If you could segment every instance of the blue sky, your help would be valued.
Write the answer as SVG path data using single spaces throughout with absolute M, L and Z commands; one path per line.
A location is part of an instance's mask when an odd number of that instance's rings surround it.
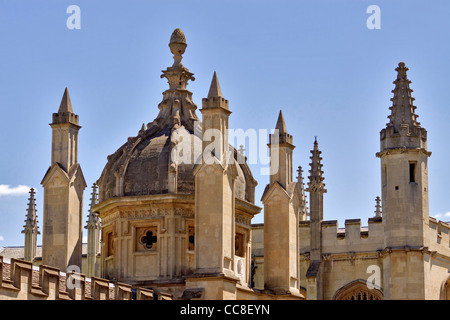
M 88 186 L 84 195 L 84 222 L 87 214 L 91 184 L 98 179 L 106 163 L 106 157 L 117 149 L 131 136 L 136 136 L 142 124 L 150 122 L 156 117 L 163 92 L 168 86 L 166 80 L 160 78 L 161 71 L 173 63 L 168 44 L 172 30 L 179 27 L 185 32 L 188 44 L 183 63 L 196 77 L 188 86 L 198 107 L 207 95 L 213 72 L 217 72 L 223 95 L 230 103 L 230 128 L 270 129 L 275 127 L 279 110 L 283 110 L 287 128 L 294 137 L 294 163 L 302 166 L 307 176 L 314 136 L 318 136 L 324 166 L 326 189 L 324 213 L 325 220 L 337 220 L 342 228 L 346 219 L 361 218 L 364 226 L 374 214 L 375 197 L 380 195 L 380 162 L 374 155 L 379 149 L 379 132 L 386 124 L 398 61 L 406 62 L 420 122 L 428 131 L 428 148 L 433 153 L 429 161 L 430 215 L 446 221 L 450 218 L 444 215 L 450 211 L 447 182 L 450 176 L 447 160 L 450 156 L 448 145 L 450 109 L 447 95 L 450 87 L 450 37 L 450 1 L 297 1 L 232 0 L 224 1 L 56 1 L 0 1 L 0 151 L 0 184 L 10 187 L 0 187 L 0 246 L 23 245 L 22 231 L 28 201 L 22 185 L 37 189 L 38 218 L 42 230 L 43 189 L 40 183 L 50 164 L 52 113 L 57 111 L 64 89 L 68 87 L 74 111 L 80 116 L 79 158 Z M 81 29 L 68 30 L 66 22 L 70 15 L 65 11 L 69 5 L 78 5 L 81 11 Z M 378 5 L 381 11 L 381 29 L 369 30 L 366 25 L 369 5 Z M 269 177 L 258 175 L 259 165 L 251 165 L 259 184 L 256 193 L 257 205 Z M 253 222 L 263 222 L 262 212 Z M 18 188 L 17 194 L 7 194 L 13 188 Z

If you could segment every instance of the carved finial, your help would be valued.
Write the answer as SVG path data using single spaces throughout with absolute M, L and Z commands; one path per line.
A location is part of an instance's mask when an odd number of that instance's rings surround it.
M 396 70 L 398 74 L 397 75 L 397 79 L 407 79 L 407 71 L 410 70 L 406 67 L 404 62 L 400 62 L 395 70 Z
M 377 196 L 375 200 L 376 201 L 376 205 L 375 206 L 376 210 L 374 211 L 375 213 L 375 217 L 381 217 L 382 215 L 380 201 L 381 203 L 381 200 L 379 196 Z
M 181 60 L 187 46 L 186 40 L 185 36 L 183 32 L 180 28 L 176 28 L 173 32 L 171 36 L 169 46 L 171 51 L 174 56 L 174 62 L 173 67 L 178 66 L 182 66 Z

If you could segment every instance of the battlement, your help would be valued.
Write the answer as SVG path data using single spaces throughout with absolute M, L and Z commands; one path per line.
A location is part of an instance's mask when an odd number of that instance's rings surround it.
M 78 126 L 79 122 L 79 118 L 77 114 L 65 112 L 61 112 L 59 113 L 53 113 L 52 118 L 52 124 L 61 124 L 70 123 L 75 125 Z
M 142 288 L 136 288 L 136 297 L 133 296 L 133 291 L 132 286 L 127 284 L 118 282 L 112 283 L 108 280 L 96 277 L 88 278 L 84 275 L 79 273 L 62 273 L 59 269 L 48 266 L 41 265 L 38 267 L 33 266 L 31 262 L 18 259 L 5 259 L 0 255 L 0 299 L 11 300 L 130 300 L 134 299 L 141 300 L 172 300 L 172 296 L 168 294 L 160 292 L 156 294 L 153 290 Z
M 361 219 L 349 219 L 345 220 L 345 228 L 339 228 L 337 220 L 322 221 L 321 227 L 322 229 L 322 253 L 329 253 L 355 252 L 360 251 L 375 251 L 383 249 L 384 241 L 384 229 L 381 216 L 374 218 L 368 218 L 368 227 L 361 227 Z M 299 225 L 300 239 L 300 253 L 309 252 L 310 234 L 310 221 L 301 221 Z
M 429 217 L 428 226 L 425 230 L 425 244 L 429 249 L 431 251 L 435 251 L 447 256 L 450 256 L 450 223 L 442 221 L 439 221 L 433 217 Z

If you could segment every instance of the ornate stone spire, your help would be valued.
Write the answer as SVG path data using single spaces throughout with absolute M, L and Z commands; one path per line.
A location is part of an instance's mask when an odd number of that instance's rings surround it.
M 87 224 L 84 228 L 88 230 L 87 251 L 87 268 L 86 273 L 88 277 L 92 277 L 96 275 L 96 257 L 100 250 L 100 223 L 98 214 L 91 209 L 98 203 L 97 185 L 94 183 L 92 187 L 91 200 L 88 217 Z
M 26 220 L 24 220 L 25 224 L 22 233 L 24 233 L 28 231 L 39 234 L 38 228 L 37 213 L 36 215 L 37 209 L 36 211 L 35 196 L 34 198 L 35 193 L 35 189 L 31 188 L 29 193 L 30 195 L 27 211 Z
M 381 200 L 379 196 L 377 196 L 375 200 L 376 201 L 376 205 L 375 206 L 376 210 L 374 211 L 375 213 L 375 217 L 380 217 L 382 216 L 381 209 L 381 203 L 380 205 Z
M 417 121 L 418 115 L 415 114 L 415 110 L 417 107 L 413 105 L 414 99 L 411 94 L 414 91 L 408 86 L 411 82 L 407 77 L 407 71 L 410 70 L 406 67 L 404 62 L 400 62 L 395 70 L 397 71 L 397 79 L 394 81 L 395 87 L 392 93 L 394 93 L 394 97 L 390 100 L 394 103 L 389 109 L 391 110 L 391 115 L 387 117 L 390 119 L 388 126 L 390 125 L 394 126 L 394 129 L 397 133 L 400 129 L 400 126 L 404 124 L 408 124 L 410 128 L 420 126 L 420 123 Z
M 311 161 L 310 165 L 311 169 L 309 171 L 310 175 L 309 177 L 308 191 L 315 191 L 326 192 L 325 188 L 324 190 L 325 185 L 323 182 L 324 180 L 322 168 L 323 166 L 321 163 L 322 158 L 320 156 L 321 152 L 318 147 L 317 136 L 314 142 L 314 147 L 311 151 L 312 156 L 310 157 Z
M 36 253 L 37 239 L 37 235 L 40 234 L 38 227 L 36 204 L 35 203 L 35 191 L 32 187 L 29 191 L 30 195 L 27 212 L 24 228 L 22 232 L 25 234 L 24 256 L 24 260 L 31 261 L 35 258 Z
M 301 166 L 299 166 L 297 171 L 298 173 L 297 179 L 297 183 L 300 195 L 300 202 L 301 200 L 300 207 L 300 216 L 299 220 L 301 221 L 305 221 L 308 215 L 308 213 L 306 195 L 303 179 L 303 174 L 302 176 L 303 171 Z
M 172 66 L 162 71 L 161 78 L 167 78 L 169 85 L 169 89 L 163 92 L 163 100 L 158 106 L 160 111 L 155 121 L 147 125 L 147 130 L 156 125 L 162 129 L 166 127 L 172 128 L 174 124 L 183 126 L 192 133 L 194 129 L 194 122 L 199 120 L 195 112 L 197 108 L 192 99 L 192 93 L 186 89 L 189 80 L 194 81 L 193 73 L 183 66 L 181 61 L 187 46 L 185 35 L 181 29 L 177 28 L 172 34 L 169 45 L 170 50 L 173 55 L 174 62 Z
M 388 117 L 389 121 L 384 129 L 380 131 L 381 150 L 389 149 L 402 148 L 416 149 L 417 148 L 427 150 L 427 133 L 425 129 L 421 127 L 417 120 L 418 116 L 415 112 L 416 108 L 413 103 L 414 99 L 411 95 L 413 91 L 409 86 L 411 82 L 407 77 L 408 68 L 406 67 L 404 62 L 400 62 L 395 70 L 397 71 L 397 77 L 394 83 L 395 87 L 391 92 L 395 95 L 390 99 L 393 105 L 390 107 L 391 113 Z
M 87 217 L 88 217 L 87 224 L 85 228 L 88 229 L 92 228 L 95 229 L 99 228 L 99 224 L 98 215 L 94 212 L 92 211 L 92 207 L 96 205 L 98 202 L 97 184 L 96 186 L 95 182 L 92 187 L 91 199 L 90 207 L 88 211 L 89 213 Z

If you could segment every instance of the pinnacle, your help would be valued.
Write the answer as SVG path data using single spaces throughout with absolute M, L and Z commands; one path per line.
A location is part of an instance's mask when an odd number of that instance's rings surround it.
M 406 73 L 409 69 L 406 66 L 404 62 L 400 62 L 395 70 L 396 70 L 398 74 L 397 75 L 397 79 L 406 79 Z
M 219 97 L 223 97 L 217 76 L 216 72 L 214 70 L 214 73 L 210 87 L 210 89 L 207 98 Z
M 283 133 L 287 133 L 287 130 L 283 116 L 281 109 L 279 115 L 275 129 L 278 129 L 280 134 Z
M 310 186 L 315 183 L 322 185 L 324 185 L 323 182 L 324 179 L 323 174 L 321 161 L 322 159 L 320 156 L 321 152 L 318 147 L 317 137 L 315 137 L 314 146 L 313 150 L 311 150 L 311 152 L 312 156 L 310 157 L 311 161 L 310 166 L 311 169 L 309 170 L 310 174 L 309 179 L 310 180 L 309 184 Z
M 413 101 L 416 100 L 411 96 L 412 90 L 409 86 L 411 82 L 407 77 L 408 68 L 406 67 L 404 62 L 400 62 L 395 70 L 397 71 L 397 77 L 395 81 L 394 80 L 395 88 L 391 91 L 394 93 L 394 97 L 390 99 L 393 103 L 392 107 L 390 107 L 391 113 L 389 117 L 391 125 L 394 125 L 395 129 L 398 130 L 400 125 L 408 124 L 410 127 L 414 126 L 418 126 L 421 124 L 417 121 L 418 115 L 415 114 L 416 106 L 413 105 Z
M 67 88 L 66 86 L 64 93 L 58 112 L 59 113 L 73 113 L 73 111 L 70 99 L 69 93 Z

